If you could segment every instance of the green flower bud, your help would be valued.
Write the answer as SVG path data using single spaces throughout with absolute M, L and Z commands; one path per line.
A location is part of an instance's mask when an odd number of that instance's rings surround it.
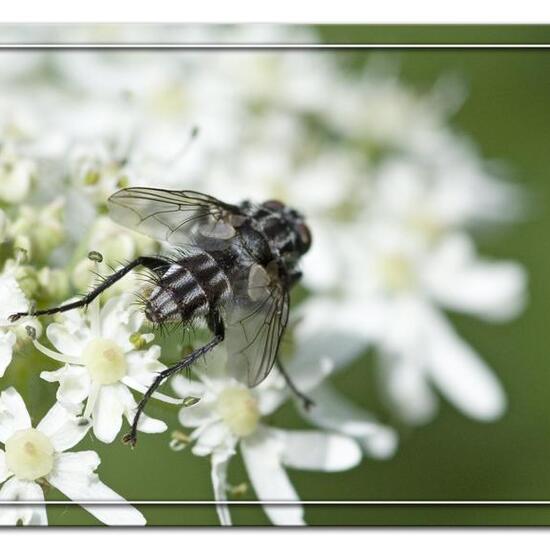
M 10 234 L 15 241 L 16 246 L 27 249 L 31 253 L 33 258 L 43 260 L 48 257 L 53 250 L 62 243 L 65 235 L 63 223 L 64 200 L 55 200 L 43 208 L 39 209 L 28 206 L 22 206 L 19 212 L 19 216 L 10 227 Z
M 37 277 L 39 285 L 39 293 L 40 297 L 50 302 L 60 302 L 64 300 L 69 293 L 69 278 L 66 272 L 60 269 L 53 269 L 48 267 L 44 267 L 38 272 Z

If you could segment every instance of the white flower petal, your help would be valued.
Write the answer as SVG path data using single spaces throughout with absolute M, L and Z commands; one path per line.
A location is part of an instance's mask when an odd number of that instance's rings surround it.
M 281 463 L 281 459 L 283 451 L 283 445 L 279 437 L 268 428 L 257 429 L 254 435 L 241 441 L 241 449 L 243 458 L 248 474 L 259 500 L 270 500 L 293 501 L 297 504 L 271 505 L 261 505 L 273 524 L 282 526 L 299 525 L 304 525 L 303 508 L 299 503 L 299 499 Z
M 229 506 L 226 504 L 221 504 L 218 502 L 227 500 L 226 488 L 227 486 L 227 471 L 229 460 L 234 454 L 234 450 L 221 449 L 211 454 L 211 461 L 212 466 L 211 473 L 211 477 L 214 493 L 214 497 L 216 501 L 216 509 L 221 525 L 226 526 L 232 525 Z
M 122 384 L 118 384 L 114 386 L 118 401 L 120 402 L 124 409 L 124 413 L 130 425 L 133 422 L 137 407 L 137 404 L 128 388 Z M 152 418 L 143 413 L 138 422 L 138 431 L 149 433 L 159 433 L 163 432 L 168 428 L 164 421 Z
M 76 416 L 72 414 L 64 407 L 57 402 L 43 418 L 36 428 L 48 437 L 57 452 L 62 452 L 73 447 L 83 439 L 89 428 L 89 424 L 80 425 Z
M 20 522 L 24 525 L 47 525 L 46 507 L 42 504 L 26 505 L 17 504 L 12 506 L 2 504 L 0 507 L 0 525 L 6 526 L 11 525 L 15 525 Z M 5 501 L 33 501 L 37 502 L 45 500 L 41 487 L 35 482 L 18 480 L 14 477 L 4 483 L 0 490 L 0 500 Z
M 129 351 L 126 355 L 126 359 L 128 366 L 128 376 L 134 379 L 144 386 L 149 386 L 152 384 L 159 373 L 166 369 L 166 366 L 159 361 L 161 350 L 160 346 L 154 345 L 144 351 L 136 351 L 138 350 Z
M 83 501 L 124 501 L 122 497 L 100 481 L 94 471 L 99 464 L 99 458 L 95 452 L 91 451 L 72 453 L 64 453 L 57 458 L 54 470 L 48 478 L 49 482 L 72 500 L 76 502 Z M 128 525 L 145 525 L 146 521 L 142 514 L 132 506 L 120 504 L 112 505 L 104 505 L 82 504 L 81 506 L 105 524 L 117 526 Z
M 469 313 L 491 321 L 506 320 L 514 317 L 524 308 L 527 277 L 524 267 L 512 262 L 487 262 L 475 257 L 475 252 L 470 241 L 461 237 L 448 238 L 443 249 L 429 264 L 426 275 L 432 296 L 443 306 L 458 311 Z
M 376 302 L 368 303 L 356 296 L 352 298 L 337 299 L 323 296 L 313 296 L 301 305 L 297 313 L 301 319 L 296 329 L 296 338 L 299 344 L 300 362 L 316 364 L 321 357 L 329 357 L 339 366 L 350 361 L 361 353 L 377 336 L 380 330 L 379 317 L 373 310 L 379 307 Z
M 193 432 L 192 437 L 198 439 L 193 448 L 192 452 L 198 456 L 204 456 L 209 454 L 219 448 L 230 448 L 235 445 L 236 437 L 230 431 L 226 424 L 220 420 L 203 425 Z
M 74 325 L 66 320 L 65 314 L 63 323 L 53 323 L 48 326 L 46 330 L 47 337 L 57 350 L 63 354 L 70 356 L 79 357 L 92 336 L 89 329 L 82 325 L 82 321 L 78 325 Z M 78 316 L 82 315 L 78 311 Z
M 7 331 L 0 330 L 0 377 L 4 375 L 6 369 L 12 361 L 13 351 L 13 347 L 16 342 L 16 337 L 14 333 Z
M 100 387 L 92 415 L 93 417 L 93 433 L 99 440 L 105 443 L 112 443 L 122 427 L 122 416 L 124 412 L 124 407 L 118 398 L 119 394 L 116 389 L 117 384 L 113 384 Z
M 167 430 L 167 425 L 163 420 L 155 419 L 150 417 L 143 412 L 138 422 L 137 430 L 146 433 L 161 433 Z M 129 422 L 133 422 L 133 414 L 129 414 L 127 417 Z
M 320 329 L 311 334 L 301 334 L 299 327 L 296 334 L 297 348 L 290 362 L 286 366 L 288 370 L 293 372 L 296 383 L 300 383 L 303 388 L 313 387 L 319 384 L 328 374 L 327 372 L 319 372 L 319 363 L 329 358 L 336 368 L 350 363 L 365 351 L 368 345 L 367 339 L 349 331 Z M 363 315 L 363 324 L 367 316 Z
M 176 394 L 183 398 L 190 397 L 188 396 L 200 397 L 204 394 L 205 390 L 204 385 L 200 382 L 194 380 L 190 380 L 188 377 L 181 375 L 177 375 L 172 377 L 171 381 L 172 387 Z
M 328 382 L 320 386 L 309 394 L 315 404 L 306 411 L 300 403 L 296 403 L 298 411 L 307 420 L 320 427 L 338 432 L 356 438 L 368 454 L 380 459 L 390 457 L 394 454 L 397 444 L 397 435 L 392 429 L 378 423 L 370 414 L 347 399 L 333 388 Z
M 31 420 L 23 400 L 18 392 L 12 386 L 3 391 L 0 395 L 0 441 L 5 443 L 7 439 L 17 431 L 29 428 L 31 427 Z
M 5 454 L 3 450 L 0 450 L 0 483 L 1 483 L 7 479 L 11 474 L 8 469 L 6 463 L 5 458 Z
M 126 376 L 121 379 L 122 383 L 130 388 L 143 394 L 147 392 L 149 386 L 140 383 L 134 379 L 129 376 Z M 163 402 L 170 404 L 177 405 L 181 405 L 184 399 L 174 398 L 163 393 L 156 391 L 152 393 L 151 397 Z
M 434 383 L 445 396 L 450 401 L 465 414 L 484 421 L 491 421 L 501 416 L 506 408 L 506 397 L 499 380 L 479 356 L 464 342 L 457 335 L 444 319 L 434 312 L 431 328 L 431 338 L 428 347 L 429 358 L 428 363 L 430 375 Z
M 130 341 L 130 336 L 139 330 L 145 318 L 143 312 L 139 311 L 134 303 L 135 299 L 133 295 L 129 293 L 125 293 L 120 296 L 109 299 L 100 311 L 101 336 L 113 340 L 126 352 L 132 351 L 132 345 Z
M 9 316 L 14 313 L 27 311 L 29 306 L 28 301 L 20 287 L 12 271 L 7 269 L 0 277 L 0 324 L 7 324 Z
M 426 372 L 417 364 L 402 356 L 396 356 L 391 359 L 383 358 L 381 362 L 382 366 L 380 376 L 382 383 L 382 389 L 390 403 L 404 420 L 412 424 L 423 424 L 431 420 L 436 414 L 438 407 L 438 402 L 427 380 Z
M 181 408 L 178 414 L 178 418 L 181 424 L 186 427 L 197 427 L 215 420 L 218 416 L 215 409 L 215 403 L 200 401 L 196 404 L 191 406 Z
M 306 470 L 327 471 L 325 472 L 346 470 L 354 467 L 361 461 L 362 452 L 359 446 L 353 439 L 343 435 L 326 433 L 321 431 L 307 430 L 277 430 L 283 444 L 282 463 L 293 468 Z
M 67 365 L 55 371 L 43 371 L 40 375 L 41 378 L 49 382 L 59 382 L 59 387 L 56 394 L 57 399 L 64 404 L 78 404 L 83 402 L 88 396 L 90 392 L 91 379 L 87 370 L 85 367 Z

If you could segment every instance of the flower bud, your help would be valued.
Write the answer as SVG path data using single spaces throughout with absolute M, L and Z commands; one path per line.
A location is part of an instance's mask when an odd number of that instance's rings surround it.
M 40 298 L 50 302 L 60 302 L 64 300 L 69 293 L 69 280 L 68 276 L 64 270 L 45 267 L 37 273 L 37 278 L 39 285 L 39 292 Z
M 10 227 L 10 235 L 14 238 L 15 246 L 21 247 L 29 251 L 33 258 L 43 260 L 47 258 L 52 251 L 62 243 L 65 235 L 63 223 L 64 204 L 64 200 L 60 199 L 54 201 L 39 210 L 29 206 L 22 206 L 19 212 L 19 216 Z
M 27 196 L 36 177 L 36 165 L 32 160 L 23 158 L 17 154 L 13 147 L 5 146 L 0 151 L 0 200 L 12 204 L 21 203 Z

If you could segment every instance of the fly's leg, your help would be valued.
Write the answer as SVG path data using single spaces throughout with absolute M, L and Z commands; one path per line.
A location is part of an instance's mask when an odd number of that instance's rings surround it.
M 304 407 L 307 412 L 311 407 L 315 405 L 315 402 L 310 398 L 299 390 L 294 383 L 292 379 L 286 371 L 283 366 L 280 360 L 277 357 L 277 366 L 292 393 L 301 400 Z
M 130 431 L 122 439 L 124 443 L 129 444 L 134 448 L 137 441 L 137 430 L 140 417 L 147 403 L 151 396 L 158 388 L 164 380 L 180 372 L 189 367 L 200 358 L 205 355 L 223 341 L 225 336 L 225 328 L 219 312 L 215 311 L 208 319 L 208 326 L 215 336 L 208 343 L 190 353 L 175 365 L 159 373 L 138 404 Z
M 152 257 L 138 257 L 110 276 L 94 289 L 81 299 L 71 303 L 49 309 L 35 311 L 33 312 L 21 312 L 13 314 L 9 318 L 10 322 L 14 322 L 25 316 L 33 316 L 50 315 L 71 310 L 76 308 L 80 308 L 88 305 L 99 295 L 126 275 L 132 270 L 140 266 L 145 267 L 153 271 L 165 266 L 166 262 L 160 258 Z

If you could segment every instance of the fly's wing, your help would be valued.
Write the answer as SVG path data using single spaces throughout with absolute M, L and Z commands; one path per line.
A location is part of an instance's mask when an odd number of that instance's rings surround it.
M 231 221 L 239 219 L 241 212 L 238 207 L 218 200 L 213 197 L 193 191 L 166 190 L 142 187 L 131 187 L 116 192 L 109 199 L 108 203 L 110 216 L 115 222 L 159 240 L 178 246 L 183 245 L 198 245 L 208 248 L 220 247 L 220 243 L 228 242 L 235 234 L 235 228 Z
M 260 289 L 260 285 L 256 283 L 252 292 L 248 291 L 246 298 L 241 292 L 241 297 L 226 313 L 226 345 L 228 360 L 228 372 L 235 378 L 250 387 L 256 386 L 266 378 L 274 364 L 277 356 L 282 336 L 288 322 L 289 304 L 289 293 L 280 285 L 266 285 L 263 294 Z

